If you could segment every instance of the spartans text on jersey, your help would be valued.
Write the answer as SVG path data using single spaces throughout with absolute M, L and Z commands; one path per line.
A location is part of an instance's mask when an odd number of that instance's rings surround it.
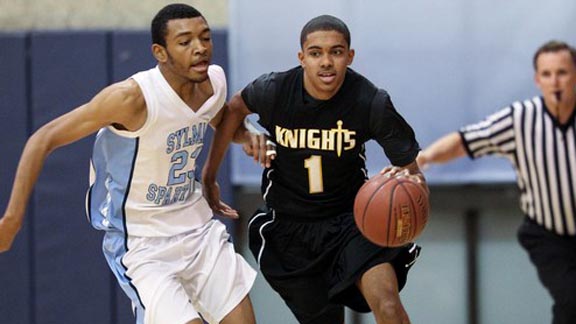
M 165 185 L 154 183 L 149 183 L 146 199 L 151 202 L 158 205 L 165 205 L 186 200 L 194 190 L 196 184 L 195 177 L 195 161 L 200 153 L 203 146 L 203 139 L 207 126 L 207 122 L 200 122 L 189 127 L 185 127 L 171 133 L 167 136 L 166 145 L 166 154 L 170 156 L 170 167 L 167 173 L 167 180 Z

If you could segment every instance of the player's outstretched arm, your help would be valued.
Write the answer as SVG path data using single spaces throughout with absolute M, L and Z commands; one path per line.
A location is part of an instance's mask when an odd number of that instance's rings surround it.
M 430 164 L 437 163 L 445 163 L 457 158 L 462 157 L 466 155 L 466 151 L 460 135 L 457 131 L 440 138 L 418 154 L 417 161 L 419 167 L 425 170 Z
M 10 249 L 14 239 L 22 225 L 27 205 L 34 186 L 40 174 L 47 156 L 57 148 L 79 140 L 90 135 L 102 127 L 115 123 L 123 125 L 127 128 L 136 126 L 137 120 L 145 120 L 137 114 L 134 103 L 139 100 L 129 94 L 139 93 L 139 89 L 128 89 L 121 83 L 103 90 L 89 102 L 55 119 L 38 129 L 28 140 L 25 146 L 18 165 L 9 201 L 3 216 L 0 220 L 0 252 L 4 252 Z M 145 104 L 143 110 L 145 114 Z

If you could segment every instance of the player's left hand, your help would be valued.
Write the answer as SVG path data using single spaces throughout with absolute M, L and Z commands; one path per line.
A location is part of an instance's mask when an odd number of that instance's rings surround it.
M 229 218 L 235 219 L 239 218 L 238 212 L 234 209 L 220 200 L 220 189 L 218 183 L 216 182 L 211 183 L 203 182 L 202 186 L 203 188 L 203 194 L 208 203 L 210 207 L 216 214 Z

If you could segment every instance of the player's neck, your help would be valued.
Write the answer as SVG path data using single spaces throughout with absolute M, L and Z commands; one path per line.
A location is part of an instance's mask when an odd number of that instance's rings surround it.
M 160 70 L 164 78 L 170 86 L 175 92 L 193 111 L 197 111 L 207 99 L 213 95 L 214 91 L 210 79 L 196 82 L 184 77 L 178 75 L 167 69 L 160 66 Z

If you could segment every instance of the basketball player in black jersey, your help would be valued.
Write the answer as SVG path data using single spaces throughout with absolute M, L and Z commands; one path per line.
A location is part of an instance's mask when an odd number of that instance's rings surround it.
M 344 305 L 360 312 L 373 312 L 378 324 L 388 323 L 401 324 L 411 323 L 399 297 L 399 291 L 405 284 L 408 270 L 419 254 L 419 247 L 413 244 L 398 248 L 382 248 L 371 243 L 361 235 L 355 225 L 352 212 L 355 195 L 367 178 L 364 143 L 373 138 L 378 142 L 395 168 L 385 170 L 394 174 L 401 173 L 420 179 L 423 186 L 428 190 L 415 159 L 420 149 L 412 129 L 395 109 L 387 92 L 378 88 L 361 75 L 348 68 L 354 58 L 354 50 L 350 49 L 350 34 L 346 25 L 338 18 L 325 15 L 314 18 L 305 25 L 301 34 L 300 66 L 284 72 L 265 74 L 252 82 L 232 98 L 222 126 L 216 130 L 208 160 L 203 171 L 204 194 L 215 211 L 224 214 L 236 212 L 220 203 L 218 186 L 215 180 L 218 167 L 236 130 L 248 114 L 257 113 L 261 125 L 268 131 L 277 153 L 272 161 L 263 159 L 265 166 L 261 188 L 266 205 L 255 213 L 249 224 L 249 245 L 266 279 L 285 301 L 300 323 L 337 324 L 344 322 Z M 265 152 L 260 151 L 260 156 L 266 157 Z

